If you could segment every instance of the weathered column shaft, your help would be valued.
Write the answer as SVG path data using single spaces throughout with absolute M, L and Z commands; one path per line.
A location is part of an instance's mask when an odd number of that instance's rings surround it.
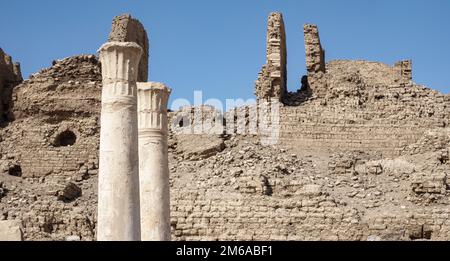
M 149 82 L 150 83 L 138 83 L 138 115 L 139 137 L 139 155 L 140 161 L 139 165 L 140 181 L 141 217 L 141 237 L 143 241 L 166 241 L 170 240 L 170 191 L 169 178 L 167 136 L 168 121 L 167 118 L 167 106 L 168 100 L 171 90 L 162 84 Z
M 103 45 L 100 49 L 100 60 L 102 64 L 102 78 L 103 82 L 102 97 L 100 147 L 98 191 L 98 226 L 97 241 L 140 241 L 140 226 L 138 154 L 137 105 L 137 90 L 136 83 L 139 61 L 143 50 L 136 43 L 124 42 L 110 42 Z

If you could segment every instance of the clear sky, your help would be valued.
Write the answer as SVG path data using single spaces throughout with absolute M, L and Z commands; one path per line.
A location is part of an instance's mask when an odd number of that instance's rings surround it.
M 361 59 L 391 64 L 402 59 L 413 59 L 413 76 L 415 81 L 446 93 L 450 93 L 450 1 L 446 0 L 308 0 L 225 0 L 221 1 L 205 0 L 82 0 L 72 1 L 50 0 L 0 0 L 0 47 L 17 61 L 21 62 L 24 77 L 51 65 L 52 60 L 79 54 L 92 54 L 106 41 L 113 16 L 128 12 L 144 24 L 150 38 L 150 53 L 149 80 L 164 82 L 173 88 L 172 98 L 185 98 L 193 101 L 193 90 L 203 90 L 203 98 L 253 98 L 254 82 L 261 67 L 265 61 L 265 40 L 267 15 L 272 11 L 281 11 L 284 16 L 287 34 L 288 62 L 288 90 L 298 90 L 300 83 L 300 77 L 305 74 L 305 62 L 302 27 L 305 22 L 318 24 L 323 47 L 326 49 L 327 60 L 340 59 Z

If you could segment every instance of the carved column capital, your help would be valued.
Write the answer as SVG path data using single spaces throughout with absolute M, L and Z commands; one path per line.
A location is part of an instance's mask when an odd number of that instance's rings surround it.
M 167 116 L 167 107 L 169 96 L 172 90 L 162 83 L 153 82 L 137 83 L 138 99 L 138 127 L 140 135 L 156 133 L 162 133 L 163 135 L 167 135 L 167 129 L 168 125 Z

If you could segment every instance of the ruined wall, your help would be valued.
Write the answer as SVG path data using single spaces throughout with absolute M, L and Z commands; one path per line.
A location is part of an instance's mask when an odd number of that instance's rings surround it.
M 410 82 L 405 85 L 404 77 L 398 73 L 397 69 L 380 63 L 357 61 L 334 61 L 327 64 L 327 92 L 323 98 L 305 101 L 295 106 L 286 106 L 281 109 L 280 131 L 283 143 L 300 149 L 329 151 L 340 150 L 346 151 L 355 150 L 362 150 L 387 157 L 398 156 L 401 150 L 407 145 L 416 142 L 429 128 L 444 128 L 449 125 L 450 111 L 449 104 L 450 96 L 441 94 L 437 92 Z
M 314 95 L 319 96 L 323 96 L 326 91 L 326 83 L 325 74 L 326 70 L 325 65 L 325 51 L 322 47 L 317 26 L 312 24 L 304 24 L 304 37 L 305 47 L 306 63 L 308 82 L 309 88 L 311 88 Z
M 112 28 L 109 37 L 109 41 L 130 42 L 134 42 L 138 44 L 142 47 L 143 51 L 139 65 L 139 71 L 137 81 L 140 82 L 147 82 L 148 78 L 148 74 L 149 44 L 147 33 L 144 28 L 142 24 L 136 19 L 135 19 L 128 14 L 122 14 L 124 15 L 117 16 L 113 19 Z
M 46 239 L 63 240 L 73 234 L 87 240 L 95 239 L 96 193 L 96 178 L 98 170 L 99 128 L 101 81 L 101 73 L 100 64 L 94 55 L 81 55 L 53 61 L 52 66 L 30 76 L 30 78 L 14 88 L 13 99 L 13 112 L 15 120 L 0 131 L 0 181 L 3 185 L 5 193 L 0 199 L 0 220 L 17 220 L 21 221 L 25 239 Z
M 42 177 L 53 173 L 60 175 L 71 175 L 89 166 L 89 170 L 94 170 L 98 156 L 98 142 L 101 82 L 100 65 L 96 57 L 92 55 L 82 55 L 54 61 L 52 67 L 45 69 L 33 75 L 14 89 L 14 109 L 15 123 L 4 130 L 4 142 L 15 147 L 16 156 L 12 159 L 21 169 L 24 177 Z
M 290 94 L 281 111 L 280 129 L 282 143 L 300 149 L 330 151 L 339 150 L 343 151 L 364 150 L 387 157 L 398 156 L 400 152 L 406 145 L 416 142 L 428 128 L 445 128 L 448 124 L 448 119 L 450 111 L 447 105 L 450 99 L 448 95 L 443 95 L 412 82 L 412 62 L 409 60 L 397 62 L 393 67 L 379 63 L 360 61 L 335 61 L 325 64 L 325 53 L 321 45 L 317 25 L 306 24 L 304 27 L 307 75 L 307 81 L 310 93 L 304 87 L 297 93 Z
M 301 175 L 297 168 L 309 169 L 310 164 L 295 156 L 286 155 L 286 151 L 266 147 L 262 148 L 256 145 L 255 140 L 234 138 L 225 142 L 227 148 L 222 152 L 205 160 L 186 162 L 180 165 L 172 165 L 171 173 L 172 179 L 171 219 L 174 240 L 304 240 L 337 239 L 339 234 L 341 239 L 359 239 L 362 235 L 359 225 L 350 226 L 352 221 L 358 219 L 358 212 L 350 207 L 345 207 L 330 196 L 322 193 L 321 186 L 315 185 L 306 177 Z M 188 173 L 190 168 L 196 168 L 199 172 L 194 175 Z M 177 156 L 176 151 L 170 155 Z M 310 171 L 309 175 L 316 175 Z
M 171 221 L 174 240 L 420 240 L 428 239 L 445 240 L 450 236 L 450 222 L 447 218 L 449 213 L 446 200 L 450 192 L 444 174 L 434 179 L 431 173 L 450 171 L 450 164 L 439 162 L 440 149 L 432 144 L 440 139 L 435 136 L 427 137 L 430 144 L 416 143 L 420 147 L 426 147 L 427 154 L 417 154 L 392 160 L 373 161 L 366 153 L 344 154 L 299 154 L 283 149 L 259 146 L 256 139 L 235 137 L 225 141 L 225 150 L 204 159 L 182 160 L 184 154 L 178 150 L 179 143 L 184 142 L 177 136 L 178 145 L 171 148 Z M 425 171 L 431 171 L 417 180 L 415 175 Z M 195 140 L 202 137 L 189 137 Z
M 431 207 L 417 210 L 411 209 L 398 213 L 393 210 L 384 210 L 380 213 L 367 214 L 368 218 L 355 207 L 343 205 L 334 199 L 326 196 L 312 195 L 297 196 L 287 199 L 259 196 L 255 194 L 254 196 L 239 194 L 212 194 L 212 191 L 204 190 L 197 191 L 193 189 L 188 192 L 184 189 L 183 199 L 178 197 L 179 192 L 175 190 L 173 194 L 175 195 L 172 205 L 173 240 L 290 240 L 309 240 L 313 241 L 346 240 L 367 241 L 390 240 L 447 240 L 450 236 L 450 224 L 447 217 L 450 213 L 447 209 L 440 207 L 435 208 Z
M 378 163 L 360 157 L 333 155 L 340 150 L 344 153 L 360 148 L 367 154 L 378 149 L 384 152 L 403 137 L 418 136 L 424 126 L 431 128 L 441 121 L 442 125 L 438 130 L 443 130 L 449 118 L 443 106 L 449 102 L 448 97 L 422 87 L 393 85 L 400 76 L 391 67 L 377 63 L 338 61 L 328 64 L 330 91 L 326 98 L 303 102 L 299 107 L 282 107 L 282 126 L 286 143 L 280 147 L 295 146 L 298 150 L 260 146 L 259 139 L 233 135 L 219 136 L 176 135 L 172 131 L 169 141 L 169 155 L 171 178 L 171 223 L 173 240 L 377 240 L 450 239 L 450 225 L 446 217 L 450 214 L 445 200 L 448 192 L 446 178 L 430 174 L 448 173 L 450 166 L 443 152 L 450 135 L 426 137 L 403 152 L 413 157 Z M 0 198 L 0 219 L 22 221 L 25 240 L 44 239 L 63 240 L 74 237 L 84 240 L 95 240 L 97 163 L 101 81 L 100 67 L 94 56 L 77 56 L 54 62 L 53 66 L 40 72 L 19 86 L 15 91 L 17 120 L 3 130 L 1 143 L 3 194 Z M 66 129 L 73 130 L 78 138 L 73 146 L 56 147 L 55 138 Z M 12 175 L 17 165 L 21 166 L 21 177 Z M 82 193 L 69 193 L 74 184 Z M 322 154 L 321 149 L 333 150 L 333 154 Z M 174 118 L 184 112 L 173 112 Z M 311 149 L 307 150 L 307 142 L 311 142 Z M 189 108 L 190 116 L 196 108 Z M 362 147 L 370 141 L 371 147 Z
M 185 135 L 178 133 L 184 129 L 193 130 L 198 126 L 194 117 L 180 125 L 179 117 L 202 111 L 200 122 L 214 123 L 203 116 L 217 117 L 218 113 L 210 108 L 188 108 L 184 111 L 171 113 L 172 125 L 169 137 L 169 160 L 171 192 L 171 216 L 172 236 L 174 240 L 419 240 L 427 239 L 444 240 L 450 239 L 450 212 L 448 207 L 450 162 L 449 96 L 412 83 L 405 83 L 398 69 L 379 63 L 360 61 L 332 61 L 326 65 L 326 92 L 317 97 L 292 97 L 292 103 L 281 107 L 281 143 L 277 146 L 262 146 L 259 138 L 236 135 Z M 17 220 L 22 224 L 24 239 L 29 240 L 94 240 L 96 231 L 97 182 L 101 80 L 100 65 L 95 56 L 83 55 L 59 60 L 15 88 L 13 97 L 15 121 L 0 130 L 0 220 Z M 273 14 L 275 29 L 275 46 L 281 47 L 281 16 Z M 315 68 L 322 74 L 323 56 L 316 41 L 315 49 Z M 261 85 L 265 91 L 259 98 L 282 97 L 273 94 L 272 85 Z M 278 49 L 274 57 L 282 57 Z M 279 73 L 275 78 L 282 81 Z
M 258 76 L 258 78 L 255 84 L 255 94 L 258 99 L 264 99 L 275 98 L 282 101 L 287 90 L 286 84 L 287 78 L 287 69 L 286 67 L 287 61 L 286 40 L 284 24 L 283 18 L 281 13 L 271 13 L 268 18 L 267 34 L 266 43 L 267 44 L 266 51 L 266 63 L 262 68 Z
M 13 63 L 11 56 L 7 55 L 0 47 L 0 94 L 1 98 L 0 103 L 0 123 L 12 120 L 10 112 L 12 89 L 22 81 L 22 77 L 19 63 Z

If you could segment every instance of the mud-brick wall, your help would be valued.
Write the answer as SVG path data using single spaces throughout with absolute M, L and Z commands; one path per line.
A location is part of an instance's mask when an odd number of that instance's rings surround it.
M 20 134 L 21 138 L 17 150 L 23 177 L 39 177 L 51 174 L 64 175 L 70 175 L 76 172 L 83 171 L 90 174 L 96 174 L 98 167 L 98 154 L 99 144 L 98 127 L 93 120 L 89 126 L 89 121 L 79 122 L 72 122 L 68 121 L 53 125 L 44 125 L 42 124 L 30 129 L 24 128 Z M 76 138 L 74 145 L 60 144 L 61 133 L 72 133 Z
M 392 238 L 401 239 L 424 240 L 428 239 L 437 240 L 446 240 L 450 235 L 450 224 L 449 217 L 450 211 L 442 207 L 438 208 L 429 207 L 427 208 L 418 209 L 417 212 L 413 211 L 400 213 L 394 210 L 383 213 L 374 213 L 377 215 L 367 215 L 373 217 L 363 221 L 368 223 L 368 228 L 365 233 L 378 237 L 380 239 Z
M 445 126 L 444 119 L 440 117 L 424 117 L 406 118 L 402 119 L 401 112 L 405 113 L 404 109 L 400 109 L 398 113 L 388 117 L 384 116 L 382 112 L 375 110 L 356 110 L 353 112 L 343 112 L 324 107 L 316 110 L 309 106 L 285 107 L 281 108 L 280 119 L 280 141 L 299 148 L 318 150 L 336 150 L 345 151 L 360 150 L 372 153 L 377 153 L 386 157 L 398 156 L 404 147 L 417 141 L 429 128 L 439 128 Z M 417 106 L 413 108 L 421 108 Z
M 425 239 L 442 240 L 450 237 L 450 222 L 448 218 L 450 213 L 445 207 L 425 207 L 420 209 L 401 212 L 387 209 L 383 213 L 366 211 L 362 212 L 350 206 L 340 204 L 330 196 L 322 195 L 299 195 L 289 198 L 263 196 L 258 193 L 228 193 L 202 189 L 172 188 L 171 210 L 172 240 L 179 240 L 326 240 L 418 240 Z
M 331 198 L 324 196 L 311 197 L 305 196 L 288 199 L 265 196 L 256 193 L 252 194 L 227 193 L 216 191 L 182 189 L 172 189 L 171 210 L 172 235 L 174 240 L 359 240 L 363 238 L 362 230 L 359 226 L 359 216 L 357 210 L 347 207 L 340 206 Z

